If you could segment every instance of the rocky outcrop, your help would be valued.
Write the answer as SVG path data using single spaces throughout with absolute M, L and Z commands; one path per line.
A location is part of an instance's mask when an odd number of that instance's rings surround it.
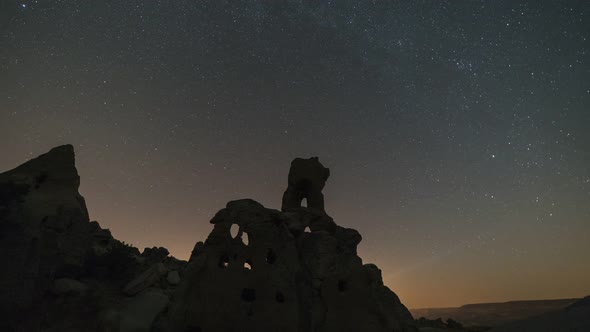
M 324 199 L 322 191 L 330 174 L 329 169 L 324 167 L 316 156 L 308 159 L 297 158 L 292 161 L 288 176 L 288 186 L 283 196 L 282 203 L 282 210 L 285 211 L 301 207 L 303 199 L 307 199 L 307 207 L 312 210 L 324 212 Z
M 133 298 L 127 299 L 117 309 L 113 309 L 107 312 L 101 322 L 102 325 L 100 329 L 104 331 L 137 332 L 147 332 L 151 331 L 153 323 L 156 318 L 169 304 L 169 297 L 160 289 L 149 289 Z
M 383 285 L 380 271 L 375 265 L 363 263 L 356 253 L 356 248 L 361 239 L 358 231 L 337 226 L 332 233 L 322 230 L 307 232 L 294 232 L 287 223 L 292 216 L 276 210 L 268 209 L 253 200 L 247 199 L 229 202 L 226 208 L 219 211 L 211 221 L 214 227 L 206 241 L 191 258 L 184 278 L 175 294 L 167 321 L 169 329 L 175 331 L 230 331 L 238 329 L 246 331 L 413 331 L 413 318 L 393 292 Z M 230 231 L 232 225 L 237 225 L 240 231 L 232 238 Z M 246 233 L 249 240 L 247 245 L 242 241 Z
M 95 236 L 103 235 L 90 223 L 85 203 L 78 190 L 80 180 L 74 164 L 74 154 L 72 145 L 58 147 L 8 172 L 0 174 L 0 251 L 3 257 L 3 265 L 11 267 L 0 272 L 0 313 L 4 322 L 19 319 L 27 320 L 23 314 L 37 307 L 38 299 L 43 296 L 44 291 L 50 288 L 54 279 L 67 277 L 75 279 L 79 277 L 83 269 L 88 247 L 96 240 Z M 107 244 L 99 241 L 95 246 L 100 247 Z
M 9 267 L 0 273 L 0 331 L 290 331 L 297 332 L 350 331 L 415 331 L 412 317 L 393 292 L 383 285 L 380 271 L 374 264 L 364 264 L 356 252 L 362 236 L 355 230 L 339 226 L 325 212 L 322 191 L 330 172 L 316 158 L 296 159 L 292 163 L 281 211 L 267 208 L 250 199 L 231 201 L 210 220 L 213 228 L 206 241 L 196 243 L 188 263 L 171 257 L 165 248 L 146 248 L 143 252 L 112 237 L 110 231 L 101 228 L 97 222 L 90 222 L 84 201 L 78 192 L 79 178 L 74 163 L 74 155 L 72 146 L 61 146 L 0 176 L 0 249 Z M 308 207 L 300 206 L 303 198 L 308 199 Z
M 56 148 L 10 171 L 0 174 L 0 250 L 5 268 L 0 270 L 0 331 L 96 331 L 105 313 L 125 307 L 128 300 L 123 287 L 150 269 L 163 270 L 182 269 L 185 263 L 168 256 L 168 251 L 164 248 L 146 249 L 142 255 L 139 250 L 114 239 L 108 229 L 102 229 L 97 221 L 90 221 L 84 199 L 78 192 L 80 181 L 75 165 L 74 149 L 70 144 Z M 137 294 L 160 281 L 151 279 L 131 285 L 130 292 Z M 162 284 L 165 291 L 172 285 Z
M 66 295 L 81 295 L 86 292 L 87 286 L 83 283 L 79 281 L 73 279 L 65 278 L 61 278 L 54 281 L 54 285 L 52 290 L 54 294 L 59 296 Z
M 128 295 L 135 295 L 158 282 L 165 273 L 166 275 L 168 271 L 166 267 L 163 263 L 157 263 L 152 266 L 147 270 L 131 281 L 124 287 L 123 292 Z
M 283 198 L 283 211 L 269 209 L 250 199 L 231 201 L 210 220 L 214 227 L 206 241 L 195 246 L 184 277 L 175 294 L 168 314 L 161 321 L 162 330 L 181 331 L 295 331 L 415 331 L 413 318 L 394 293 L 382 284 L 381 271 L 374 264 L 363 264 L 357 253 L 357 246 L 361 240 L 360 234 L 355 230 L 338 226 L 324 211 L 322 189 L 329 174 L 328 169 L 322 166 L 317 158 L 293 160 L 289 176 L 289 186 Z M 308 207 L 301 207 L 301 198 L 308 198 Z M 232 236 L 231 229 L 237 227 L 238 231 Z

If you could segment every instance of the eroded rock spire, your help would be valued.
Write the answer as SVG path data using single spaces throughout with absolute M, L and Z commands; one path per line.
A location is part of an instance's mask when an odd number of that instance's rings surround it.
M 303 199 L 307 199 L 307 208 L 321 212 L 325 212 L 324 205 L 324 198 L 322 191 L 330 174 L 329 169 L 323 166 L 319 161 L 318 157 L 313 157 L 308 159 L 296 158 L 291 163 L 288 178 L 288 186 L 283 195 L 282 204 L 282 212 L 301 207 Z

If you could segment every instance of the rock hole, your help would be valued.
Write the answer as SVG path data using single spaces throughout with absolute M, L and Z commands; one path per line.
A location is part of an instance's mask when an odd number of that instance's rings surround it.
M 221 256 L 219 260 L 219 267 L 222 268 L 228 268 L 229 264 L 229 256 L 226 254 L 225 254 Z
M 306 209 L 308 205 L 307 202 L 307 198 L 303 198 L 301 204 L 302 207 L 306 207 Z
M 230 229 L 230 233 L 231 237 L 235 239 L 237 236 L 239 232 L 239 226 L 235 223 L 231 225 Z
M 277 291 L 275 296 L 275 300 L 279 303 L 283 303 L 285 302 L 285 298 L 283 293 L 279 291 Z
M 254 302 L 256 297 L 255 290 L 250 288 L 244 288 L 242 291 L 241 297 L 243 301 L 248 302 Z
M 247 233 L 243 231 L 242 238 L 243 243 L 247 246 L 249 245 L 249 238 Z
M 338 283 L 338 290 L 341 292 L 347 291 L 348 287 L 346 280 L 339 280 Z
M 305 233 L 311 233 L 311 231 L 309 227 L 310 226 L 306 226 L 304 230 Z
M 244 269 L 249 270 L 253 269 L 252 268 L 252 264 L 250 260 L 246 260 L 248 261 L 244 262 L 244 266 L 243 264 Z
M 266 257 L 266 262 L 270 264 L 274 264 L 276 261 L 277 257 L 275 253 L 272 249 L 268 249 Z

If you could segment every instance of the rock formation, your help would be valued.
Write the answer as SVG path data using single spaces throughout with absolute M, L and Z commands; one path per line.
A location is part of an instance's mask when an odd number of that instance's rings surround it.
M 307 199 L 307 207 L 312 210 L 324 212 L 324 199 L 322 191 L 330 174 L 329 169 L 324 167 L 316 156 L 308 159 L 297 158 L 292 161 L 288 176 L 288 186 L 283 196 L 282 203 L 282 211 L 288 211 L 288 210 L 301 207 L 303 199 Z
M 383 285 L 380 270 L 373 264 L 364 264 L 356 254 L 356 247 L 362 238 L 356 230 L 336 226 L 333 235 L 325 231 L 293 232 L 289 227 L 290 215 L 267 208 L 252 200 L 245 199 L 231 202 L 210 221 L 215 227 L 204 244 L 191 258 L 184 278 L 170 308 L 167 325 L 174 331 L 406 331 L 412 331 L 412 317 L 393 292 Z M 233 224 L 239 225 L 238 235 L 232 238 L 230 230 Z M 244 244 L 242 240 L 243 235 L 248 233 L 249 245 Z M 312 214 L 301 214 L 302 218 L 314 218 Z
M 146 248 L 142 254 L 137 249 L 116 240 L 96 222 L 90 222 L 83 198 L 78 193 L 79 179 L 74 163 L 73 147 L 64 145 L 0 176 L 0 250 L 8 261 L 0 275 L 0 331 L 270 331 L 316 332 L 325 331 L 416 331 L 412 317 L 393 292 L 383 285 L 380 271 L 374 264 L 363 264 L 356 251 L 361 238 L 357 231 L 339 226 L 325 213 L 322 191 L 330 171 L 321 165 L 318 158 L 296 159 L 292 162 L 281 211 L 266 208 L 253 200 L 245 199 L 230 202 L 212 218 L 213 230 L 204 242 L 196 242 L 188 264 L 169 256 L 165 248 Z M 304 197 L 309 202 L 307 207 L 300 206 Z M 231 228 L 238 228 L 233 237 Z
M 179 287 L 168 314 L 161 323 L 174 331 L 346 331 L 413 331 L 412 317 L 393 292 L 383 285 L 380 270 L 373 264 L 363 264 L 356 251 L 361 235 L 355 230 L 337 226 L 324 211 L 322 190 L 329 175 L 329 170 L 322 166 L 317 157 L 308 159 L 295 159 L 291 164 L 288 187 L 284 194 L 282 212 L 267 208 L 252 200 L 246 199 L 229 202 L 225 209 L 220 210 L 211 221 L 214 227 L 204 244 L 199 244 L 192 254 L 184 278 Z M 302 198 L 308 198 L 308 207 L 301 207 Z M 233 237 L 230 231 L 232 227 L 238 227 L 238 233 Z M 312 232 L 303 232 L 307 226 Z M 243 240 L 247 234 L 247 245 Z
M 119 312 L 129 307 L 124 290 L 129 283 L 156 264 L 165 264 L 166 270 L 181 270 L 185 263 L 168 256 L 168 251 L 163 248 L 146 249 L 143 255 L 135 248 L 114 239 L 108 229 L 102 229 L 96 221 L 90 221 L 84 199 L 78 192 L 80 181 L 75 165 L 74 151 L 71 145 L 58 147 L 10 171 L 0 174 L 0 252 L 3 258 L 3 267 L 0 271 L 0 331 L 108 331 L 98 326 L 112 323 L 112 312 Z M 172 287 L 161 280 L 155 280 L 159 287 L 167 290 Z
M 104 235 L 95 224 L 89 223 L 88 214 L 84 200 L 78 193 L 79 177 L 74 166 L 73 146 L 61 146 L 8 172 L 0 174 L 0 251 L 3 257 L 5 267 L 0 274 L 0 311 L 4 317 L 26 319 L 20 315 L 37 307 L 38 300 L 46 289 L 51 288 L 53 280 L 64 277 L 73 277 L 79 274 L 84 264 L 87 246 L 91 243 L 99 247 L 108 244 L 98 239 Z

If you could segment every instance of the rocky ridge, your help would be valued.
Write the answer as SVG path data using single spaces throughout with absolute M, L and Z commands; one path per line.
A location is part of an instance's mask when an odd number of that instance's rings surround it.
M 356 230 L 339 226 L 325 212 L 322 191 L 330 172 L 315 158 L 305 159 L 297 158 L 292 162 L 281 211 L 269 209 L 250 199 L 231 201 L 210 220 L 214 228 L 204 242 L 197 242 L 188 263 L 171 257 L 165 248 L 146 248 L 143 252 L 113 238 L 109 230 L 101 228 L 96 221 L 90 221 L 84 200 L 78 192 L 80 180 L 75 165 L 73 146 L 67 145 L 58 147 L 10 171 L 0 174 L 0 251 L 8 260 L 0 273 L 0 331 L 231 331 L 416 331 L 412 317 L 394 293 L 382 284 L 381 271 L 374 264 L 364 264 L 355 250 L 362 237 Z M 303 199 L 307 199 L 308 207 L 300 206 Z

